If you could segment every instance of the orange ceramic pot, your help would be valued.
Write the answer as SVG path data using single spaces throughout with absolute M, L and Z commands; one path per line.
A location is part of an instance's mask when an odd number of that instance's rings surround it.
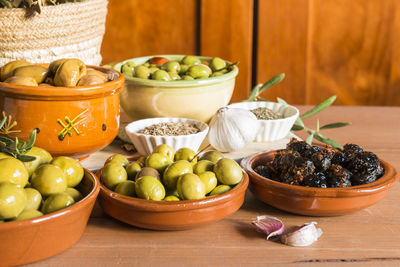
M 112 217 L 128 224 L 142 228 L 157 230 L 183 230 L 193 228 L 217 221 L 234 213 L 240 208 L 244 201 L 245 194 L 249 181 L 248 175 L 244 172 L 243 180 L 231 190 L 218 196 L 208 197 L 198 200 L 172 201 L 156 201 L 130 197 L 118 194 L 108 189 L 104 185 L 100 184 L 100 195 L 99 202 L 105 212 Z M 101 171 L 96 175 L 100 178 Z
M 80 201 L 67 208 L 61 210 L 44 216 L 28 220 L 11 222 L 7 222 L 0 224 L 0 235 L 1 239 L 0 246 L 0 266 L 8 266 L 25 264 L 47 258 L 57 254 L 69 248 L 79 240 L 83 233 L 99 192 L 99 184 L 93 173 L 85 169 L 85 175 L 81 183 L 77 188 L 85 197 Z
M 242 167 L 247 171 L 250 177 L 250 182 L 249 187 L 253 194 L 260 200 L 272 206 L 282 210 L 301 215 L 320 216 L 332 216 L 348 214 L 368 207 L 380 201 L 386 194 L 388 189 L 394 185 L 398 179 L 398 175 L 394 167 L 385 161 L 381 160 L 385 170 L 385 174 L 374 182 L 367 184 L 342 188 L 320 188 L 292 185 L 272 180 L 261 176 L 254 171 L 255 167 L 272 160 L 277 151 L 271 151 L 262 153 L 243 159 L 241 163 Z
M 17 123 L 15 129 L 21 131 L 10 135 L 27 141 L 28 136 L 36 128 L 38 132 L 35 145 L 44 148 L 54 156 L 61 155 L 80 157 L 87 155 L 110 144 L 118 133 L 120 112 L 119 95 L 124 85 L 123 75 L 116 71 L 94 66 L 87 66 L 105 72 L 112 72 L 116 79 L 103 84 L 90 86 L 68 87 L 43 87 L 21 86 L 0 82 L 0 110 L 11 116 Z M 64 132 L 63 136 L 64 125 L 68 127 L 68 120 L 74 120 L 76 130 L 70 127 L 70 135 Z

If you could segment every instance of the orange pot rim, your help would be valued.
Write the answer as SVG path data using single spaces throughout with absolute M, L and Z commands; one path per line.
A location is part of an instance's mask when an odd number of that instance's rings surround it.
M 29 86 L 23 86 L 0 82 L 0 92 L 8 96 L 25 99 L 54 100 L 75 99 L 79 97 L 94 98 L 101 96 L 111 95 L 120 93 L 122 91 L 124 83 L 124 78 L 123 74 L 115 70 L 97 66 L 88 65 L 86 66 L 101 71 L 112 72 L 119 76 L 114 80 L 102 84 L 86 86 L 66 87 L 51 87 Z M 47 64 L 40 64 L 46 66 Z
M 281 190 L 290 192 L 291 195 L 304 195 L 318 197 L 334 198 L 341 197 L 357 197 L 361 195 L 368 195 L 375 194 L 382 191 L 385 191 L 393 186 L 397 182 L 399 175 L 393 166 L 387 162 L 381 159 L 380 160 L 385 170 L 384 175 L 372 183 L 354 186 L 339 188 L 323 188 L 311 187 L 296 185 L 292 185 L 270 179 L 262 176 L 255 172 L 254 168 L 257 161 L 264 157 L 271 157 L 280 150 L 275 150 L 277 151 L 262 152 L 246 158 L 242 160 L 241 165 L 246 171 L 249 174 L 251 182 L 255 183 L 255 186 L 263 186 L 272 187 Z
M 39 224 L 63 216 L 68 216 L 68 214 L 73 213 L 85 208 L 87 205 L 93 201 L 95 201 L 98 195 L 100 188 L 99 182 L 94 173 L 84 167 L 84 172 L 89 175 L 89 176 L 93 182 L 93 187 L 91 191 L 81 200 L 74 204 L 64 209 L 31 219 L 18 221 L 11 221 L 0 224 L 0 232 L 10 230 L 21 227 L 28 227 L 34 224 Z
M 129 206 L 134 209 L 138 209 L 146 211 L 156 212 L 160 212 L 183 211 L 201 209 L 215 206 L 229 201 L 233 198 L 245 193 L 249 183 L 249 177 L 247 173 L 243 170 L 243 177 L 241 182 L 233 187 L 230 191 L 216 196 L 203 198 L 204 199 L 194 200 L 166 201 L 158 201 L 141 199 L 136 197 L 132 197 L 121 195 L 112 191 L 104 186 L 100 181 L 101 169 L 96 173 L 96 177 L 99 179 L 100 187 L 100 195 L 117 202 L 119 202 L 124 205 Z M 111 201 L 105 199 L 102 201 Z

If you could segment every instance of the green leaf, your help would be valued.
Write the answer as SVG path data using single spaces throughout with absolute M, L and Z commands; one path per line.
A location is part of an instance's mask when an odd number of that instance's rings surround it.
M 291 131 L 297 131 L 304 130 L 304 126 L 299 126 L 301 125 L 294 124 L 291 129 Z
M 319 132 L 320 130 L 319 118 L 318 120 L 317 118 L 316 128 L 316 132 Z
M 270 101 L 264 98 L 260 97 L 259 96 L 259 100 L 266 102 L 270 102 Z
M 315 136 L 313 137 L 319 141 L 332 146 L 332 147 L 337 148 L 343 149 L 343 148 L 340 144 L 333 140 L 323 135 L 317 133 L 317 134 L 313 135 Z
M 259 94 L 259 89 L 261 88 L 262 84 L 256 84 L 258 85 L 254 86 L 251 92 L 248 100 L 245 101 L 255 101 Z
M 283 104 L 288 104 L 286 101 L 278 97 L 277 98 L 277 102 Z
M 304 124 L 301 118 L 299 117 L 298 117 L 295 122 L 295 124 L 296 124 L 303 127 L 304 129 Z
M 259 94 L 263 93 L 265 91 L 271 87 L 277 84 L 282 81 L 285 77 L 285 75 L 286 74 L 282 73 L 275 76 L 266 82 L 259 90 Z
M 14 141 L 6 137 L 0 136 L 0 142 L 4 143 L 7 147 L 8 146 L 14 144 Z
M 326 129 L 337 128 L 347 126 L 352 124 L 349 122 L 336 122 L 338 123 L 334 123 L 323 125 L 325 126 L 320 127 L 320 130 Z
M 314 134 L 312 134 L 308 136 L 306 140 L 306 144 L 307 143 L 311 145 L 312 144 L 312 140 L 314 136 Z
M 320 112 L 328 107 L 335 101 L 336 97 L 335 95 L 333 96 L 332 96 L 320 103 L 313 108 L 302 115 L 300 116 L 303 120 L 304 119 L 308 117 L 312 116 Z
M 25 149 L 29 151 L 34 145 L 34 144 L 36 140 L 36 129 L 34 129 L 30 135 L 28 139 L 28 140 L 25 145 Z
M 32 161 L 36 159 L 36 157 L 27 155 L 19 154 L 18 155 L 17 153 L 16 158 L 23 162 L 28 162 Z

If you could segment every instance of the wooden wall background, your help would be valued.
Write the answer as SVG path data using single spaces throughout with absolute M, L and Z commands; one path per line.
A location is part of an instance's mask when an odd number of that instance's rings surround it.
M 281 84 L 267 92 L 264 97 L 273 100 L 278 96 L 293 104 L 315 104 L 335 93 L 338 97 L 336 104 L 353 105 L 400 105 L 400 0 L 145 0 L 110 0 L 105 35 L 102 48 L 103 64 L 140 56 L 159 54 L 198 54 L 210 56 L 218 56 L 233 61 L 240 61 L 240 70 L 232 102 L 246 99 L 252 86 L 282 72 L 286 73 L 286 78 Z

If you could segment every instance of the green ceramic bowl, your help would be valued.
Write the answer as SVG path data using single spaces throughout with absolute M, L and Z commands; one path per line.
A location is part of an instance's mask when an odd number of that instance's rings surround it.
M 220 76 L 211 78 L 188 81 L 163 81 L 149 80 L 137 78 L 125 77 L 125 88 L 120 96 L 121 105 L 126 113 L 134 120 L 155 117 L 183 117 L 208 122 L 219 108 L 225 106 L 229 103 L 234 89 L 235 79 L 238 73 L 238 69 L 235 65 L 232 71 Z M 128 61 L 131 61 L 138 65 L 143 63 L 155 56 L 149 56 L 125 60 L 114 65 L 114 69 L 120 71 L 123 64 Z M 181 60 L 185 55 L 156 55 L 173 60 Z M 208 60 L 212 57 L 198 57 L 202 60 Z

